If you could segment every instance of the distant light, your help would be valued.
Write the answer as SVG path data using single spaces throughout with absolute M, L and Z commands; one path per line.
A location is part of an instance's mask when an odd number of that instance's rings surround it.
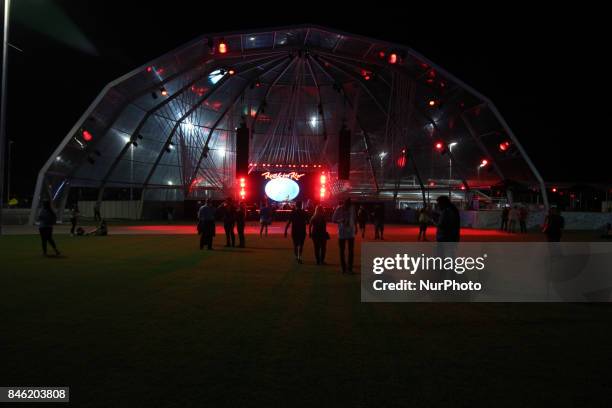
M 189 121 L 187 121 L 183 123 L 183 125 L 187 130 L 192 131 L 195 129 L 195 125 Z
M 449 147 L 450 148 L 451 148 L 457 145 L 459 143 L 457 142 L 452 142 L 448 145 Z
M 437 103 L 436 102 L 436 101 L 432 99 L 433 100 L 429 100 L 428 103 L 428 105 L 431 107 L 435 107 Z
M 556 187 L 554 187 L 550 190 L 554 193 L 556 193 L 558 191 Z
M 254 37 L 250 37 L 249 40 L 251 41 L 255 41 L 256 38 Z
M 232 76 L 230 75 L 235 75 L 236 72 L 235 69 L 229 69 L 228 72 L 229 75 Z
M 123 136 L 122 139 L 127 143 L 131 142 L 130 141 L 130 137 L 128 136 Z
M 168 96 L 168 91 L 163 87 L 161 87 L 160 90 L 161 95 L 164 96 Z
M 218 45 L 218 51 L 220 54 L 224 54 L 227 53 L 228 49 L 226 42 L 222 39 L 221 39 Z
M 167 184 L 169 185 L 173 185 L 173 182 L 169 180 L 168 182 L 167 180 Z
M 222 148 L 218 149 L 218 151 L 221 156 L 225 156 L 226 155 L 226 151 L 225 148 Z
M 386 53 L 384 51 L 380 51 L 378 54 L 378 56 L 380 59 L 384 59 L 386 57 Z
M 444 143 L 439 141 L 440 142 L 436 142 L 434 146 L 436 150 L 441 151 L 444 149 Z
M 379 156 L 381 160 L 385 158 L 387 154 L 387 152 L 381 152 L 379 155 Z
M 510 147 L 510 142 L 508 141 L 502 141 L 498 146 L 499 150 L 502 152 L 503 152 L 507 151 Z
M 388 56 L 387 60 L 389 64 L 396 64 L 398 61 L 398 55 L 395 53 L 390 53 Z
M 324 174 L 323 173 L 320 177 L 320 182 L 321 184 L 325 184 L 327 179 L 326 175 Z
M 461 190 L 465 190 L 466 189 L 465 185 L 461 185 Z
M 316 128 L 318 120 L 316 116 L 312 116 L 309 121 L 310 125 L 312 128 Z
M 88 142 L 92 140 L 93 138 L 92 134 L 88 131 L 87 130 L 83 130 L 82 133 L 83 139 Z
M 435 182 L 431 181 L 429 182 L 429 186 L 435 186 Z
M 218 69 L 216 70 L 211 72 L 208 77 L 210 82 L 214 85 L 215 84 L 221 80 L 225 74 L 225 72 L 220 69 Z
M 56 159 L 56 161 L 61 161 L 61 156 L 57 156 Z
M 482 168 L 488 165 L 489 163 L 490 162 L 486 159 L 482 159 L 480 164 L 479 167 Z
M 152 73 L 153 68 L 150 66 L 149 65 L 146 69 L 146 71 L 150 73 L 151 71 Z

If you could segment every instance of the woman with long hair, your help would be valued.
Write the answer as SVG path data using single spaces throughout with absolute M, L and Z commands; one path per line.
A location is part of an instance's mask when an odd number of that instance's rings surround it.
M 57 247 L 53 238 L 53 227 L 55 224 L 57 219 L 49 201 L 45 200 L 42 205 L 42 208 L 40 212 L 38 217 L 39 227 L 39 231 L 41 238 L 43 254 L 45 256 L 47 256 L 47 244 L 50 244 L 58 257 L 60 253 Z
M 325 264 L 326 247 L 327 241 L 330 237 L 326 229 L 326 220 L 324 215 L 322 206 L 318 205 L 315 209 L 314 213 L 310 221 L 309 228 L 309 235 L 313 242 L 315 257 L 317 265 L 321 265 Z

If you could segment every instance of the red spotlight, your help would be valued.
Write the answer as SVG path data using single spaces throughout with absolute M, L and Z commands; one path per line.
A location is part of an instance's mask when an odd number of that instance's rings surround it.
M 556 193 L 558 191 L 556 187 L 554 187 L 550 190 L 554 193 Z
M 229 69 L 228 72 L 229 75 L 232 76 L 230 75 L 235 75 L 236 71 L 233 69 Z
M 488 165 L 489 163 L 490 162 L 486 159 L 482 159 L 480 163 L 480 167 L 484 167 Z
M 435 186 L 435 182 L 431 181 L 429 182 L 429 186 Z
M 434 99 L 428 101 L 428 106 L 431 107 L 435 107 L 437 104 L 436 100 L 432 100 Z
M 223 54 L 227 53 L 228 49 L 227 44 L 224 39 L 221 39 L 218 44 L 218 52 L 221 54 Z
M 461 185 L 461 190 L 465 190 L 466 189 L 465 185 Z
M 246 196 L 246 179 L 243 177 L 242 176 L 239 180 L 240 184 L 240 193 L 239 191 L 240 199 L 243 200 L 244 200 Z
M 320 176 L 320 180 L 321 184 L 325 184 L 326 183 L 326 179 L 327 179 L 325 174 L 323 174 Z
M 498 146 L 498 147 L 501 152 L 507 152 L 511 145 L 509 141 L 502 141 Z
M 443 151 L 445 146 L 443 142 L 439 141 L 437 142 L 436 142 L 434 146 L 437 151 Z
M 387 54 L 383 51 L 381 51 L 378 53 L 378 57 L 381 59 L 385 59 L 386 55 Z
M 146 69 L 146 71 L 150 73 L 151 71 L 152 73 L 153 68 L 150 66 L 149 65 Z
M 82 132 L 82 136 L 85 141 L 88 142 L 92 140 L 93 138 L 92 134 L 88 131 L 87 130 L 83 130 Z
M 395 53 L 391 53 L 388 55 L 387 62 L 390 64 L 396 64 L 399 60 L 399 58 L 397 54 Z

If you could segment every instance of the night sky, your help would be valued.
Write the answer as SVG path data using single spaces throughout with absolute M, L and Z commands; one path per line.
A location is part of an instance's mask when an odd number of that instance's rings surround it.
M 389 0 L 386 7 L 373 7 L 383 2 L 344 3 L 340 12 L 328 8 L 332 2 L 290 1 L 278 3 L 252 1 L 246 5 L 229 1 L 188 3 L 177 0 L 170 2 L 55 0 L 13 0 L 10 41 L 24 51 L 9 50 L 8 137 L 13 141 L 12 190 L 23 196 L 31 196 L 37 171 L 107 82 L 205 33 L 212 32 L 311 23 L 408 45 L 443 67 L 493 100 L 547 181 L 612 181 L 612 141 L 608 121 L 610 64 L 606 60 L 609 49 L 607 23 L 598 21 L 607 14 L 602 10 L 581 11 L 576 9 L 536 10 L 527 7 L 506 9 L 501 1 L 480 9 L 449 9 L 440 2 L 415 7 L 404 1 L 404 9 L 397 8 Z

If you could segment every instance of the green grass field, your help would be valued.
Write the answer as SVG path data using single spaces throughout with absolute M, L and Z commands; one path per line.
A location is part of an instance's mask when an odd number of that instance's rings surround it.
M 610 395 L 609 362 L 612 355 L 612 307 L 597 304 L 361 304 L 358 277 L 339 274 L 336 247 L 330 243 L 329 266 L 313 266 L 310 243 L 306 244 L 308 264 L 295 265 L 288 241 L 277 235 L 263 239 L 249 237 L 249 249 L 197 251 L 196 236 L 121 236 L 74 238 L 59 236 L 57 240 L 65 256 L 60 258 L 42 258 L 37 235 L 0 237 L 0 385 L 70 385 L 72 405 L 77 407 L 360 406 L 605 406 Z

